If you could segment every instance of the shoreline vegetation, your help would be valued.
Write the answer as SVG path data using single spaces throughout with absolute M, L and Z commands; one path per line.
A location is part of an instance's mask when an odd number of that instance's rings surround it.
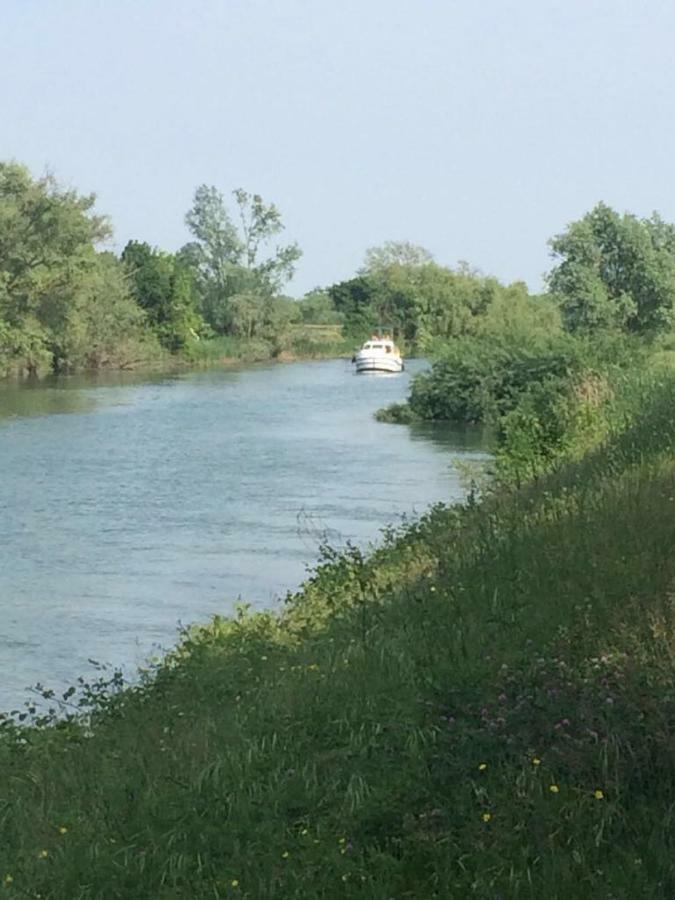
M 255 613 L 242 604 L 235 615 L 185 629 L 176 648 L 130 685 L 116 671 L 57 695 L 43 687 L 27 706 L 0 716 L 0 877 L 8 896 L 82 900 L 118 898 L 437 898 L 662 898 L 675 894 L 675 761 L 672 726 L 675 716 L 675 366 L 675 228 L 655 215 L 645 220 L 599 205 L 550 242 L 554 263 L 545 294 L 532 297 L 523 284 L 505 286 L 462 265 L 448 270 L 416 246 L 398 241 L 370 251 L 357 276 L 303 300 L 348 338 L 387 322 L 400 341 L 432 358 L 431 369 L 413 377 L 408 404 L 380 414 L 385 420 L 477 422 L 490 428 L 495 453 L 489 470 L 476 473 L 464 503 L 434 506 L 418 520 L 385 532 L 379 548 L 323 547 L 319 564 L 280 610 Z M 135 245 L 133 271 L 185 288 L 183 262 L 194 264 L 199 315 L 222 328 L 217 340 L 278 340 L 277 293 L 230 293 L 215 277 L 249 278 L 247 290 L 265 283 L 251 226 L 241 234 L 224 218 L 220 194 L 200 187 L 188 220 L 196 244 L 180 258 Z M 39 265 L 18 275 L 25 304 L 2 277 L 2 348 L 32 321 L 52 360 L 65 360 L 70 332 L 36 317 L 31 284 L 52 283 Z M 244 221 L 279 222 L 260 199 L 236 191 Z M 215 221 L 219 245 L 229 247 L 225 270 L 209 254 L 208 232 Z M 297 258 L 297 246 L 272 260 L 277 286 Z M 166 319 L 155 318 L 155 337 L 170 335 Z

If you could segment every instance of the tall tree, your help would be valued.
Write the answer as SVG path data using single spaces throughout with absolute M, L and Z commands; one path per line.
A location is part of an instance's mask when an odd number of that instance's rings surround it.
M 243 333 L 252 336 L 264 319 L 263 310 L 268 300 L 275 297 L 292 275 L 301 252 L 296 243 L 283 246 L 273 244 L 273 240 L 284 228 L 277 206 L 264 202 L 260 196 L 240 189 L 233 192 L 239 219 L 239 229 L 234 225 L 221 194 L 216 188 L 202 185 L 196 191 L 192 207 L 185 218 L 194 240 L 181 249 L 180 257 L 195 271 L 203 314 L 211 326 L 218 332 Z
M 142 316 L 113 264 L 96 251 L 96 246 L 111 234 L 108 219 L 94 213 L 95 195 L 80 195 L 73 190 L 62 188 L 51 174 L 34 180 L 26 168 L 15 163 L 0 163 L 0 355 L 4 367 L 33 372 L 48 365 L 57 370 L 86 364 L 86 342 L 100 339 L 95 316 L 90 315 L 91 308 L 96 307 L 101 318 L 104 302 L 117 311 L 122 328 L 108 332 L 120 340 L 139 328 Z M 109 300 L 104 300 L 106 279 L 110 280 Z
M 240 188 L 233 192 L 238 208 L 241 227 L 245 264 L 249 272 L 255 273 L 261 285 L 278 292 L 293 275 L 295 265 L 302 253 L 296 242 L 282 247 L 276 245 L 273 249 L 269 246 L 272 240 L 284 230 L 279 209 L 273 204 L 266 204 L 260 195 L 248 193 Z M 259 254 L 267 248 L 267 255 L 261 259 Z
M 640 219 L 630 214 L 620 215 L 605 204 L 600 203 L 581 219 L 570 224 L 564 233 L 549 241 L 553 256 L 558 261 L 549 276 L 549 288 L 560 297 L 565 326 L 572 331 L 614 328 L 642 332 L 654 331 L 671 326 L 675 320 L 675 227 L 664 222 L 656 215 L 649 219 Z

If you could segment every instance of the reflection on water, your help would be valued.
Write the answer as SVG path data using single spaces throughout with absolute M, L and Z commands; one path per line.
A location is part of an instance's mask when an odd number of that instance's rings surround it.
M 11 389 L 7 387 L 0 387 L 0 427 L 3 420 L 11 417 L 36 416 L 75 412 L 85 412 L 94 408 L 94 401 L 83 391 L 70 391 L 38 384 L 34 385 L 27 383 Z
M 86 672 L 88 657 L 133 666 L 142 662 L 155 645 L 169 646 L 175 639 L 177 624 L 206 619 L 215 612 L 227 614 L 239 597 L 263 608 L 299 584 L 325 538 L 334 544 L 375 541 L 384 525 L 462 494 L 455 460 L 484 459 L 480 431 L 439 426 L 404 427 L 375 422 L 374 410 L 406 397 L 410 373 L 421 365 L 413 361 L 404 375 L 385 379 L 354 375 L 350 364 L 340 360 L 152 377 L 129 374 L 0 387 L 0 622 L 0 708 L 16 703 L 24 686 L 34 683 L 65 684 Z
M 487 444 L 487 436 L 484 428 L 476 425 L 456 425 L 448 423 L 417 423 L 409 426 L 410 436 L 413 441 L 431 442 L 437 445 L 456 452 L 477 453 L 482 457 Z

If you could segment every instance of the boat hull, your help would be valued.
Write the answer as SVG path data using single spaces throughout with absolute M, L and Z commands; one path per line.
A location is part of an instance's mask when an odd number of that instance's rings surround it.
M 383 372 L 388 373 L 399 373 L 403 371 L 403 363 L 400 358 L 389 356 L 371 356 L 358 354 L 355 359 L 356 372 L 359 374 Z

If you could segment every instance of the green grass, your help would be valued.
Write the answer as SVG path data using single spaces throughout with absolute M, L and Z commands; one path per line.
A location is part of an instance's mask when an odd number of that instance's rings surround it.
M 339 326 L 319 326 L 297 325 L 288 334 L 274 342 L 256 339 L 251 340 L 224 335 L 193 343 L 186 354 L 187 361 L 193 366 L 212 366 L 224 363 L 239 362 L 243 363 L 262 362 L 277 359 L 301 359 L 328 358 L 349 355 L 352 351 L 352 343 L 342 336 Z
M 675 538 L 675 381 L 662 375 L 618 397 L 604 442 L 582 458 L 516 490 L 497 490 L 456 508 L 436 507 L 417 523 L 387 535 L 381 550 L 366 556 L 356 548 L 325 552 L 325 560 L 280 615 L 246 613 L 188 632 L 174 655 L 137 689 L 93 686 L 91 722 L 24 728 L 8 720 L 0 746 L 0 879 L 10 875 L 6 896 L 54 898 L 425 898 L 663 898 L 675 894 L 674 614 Z
M 197 366 L 208 366 L 226 362 L 253 362 L 269 360 L 272 356 L 272 347 L 269 343 L 258 340 L 249 340 L 227 335 L 222 335 L 193 343 L 185 354 L 187 361 L 191 364 Z

